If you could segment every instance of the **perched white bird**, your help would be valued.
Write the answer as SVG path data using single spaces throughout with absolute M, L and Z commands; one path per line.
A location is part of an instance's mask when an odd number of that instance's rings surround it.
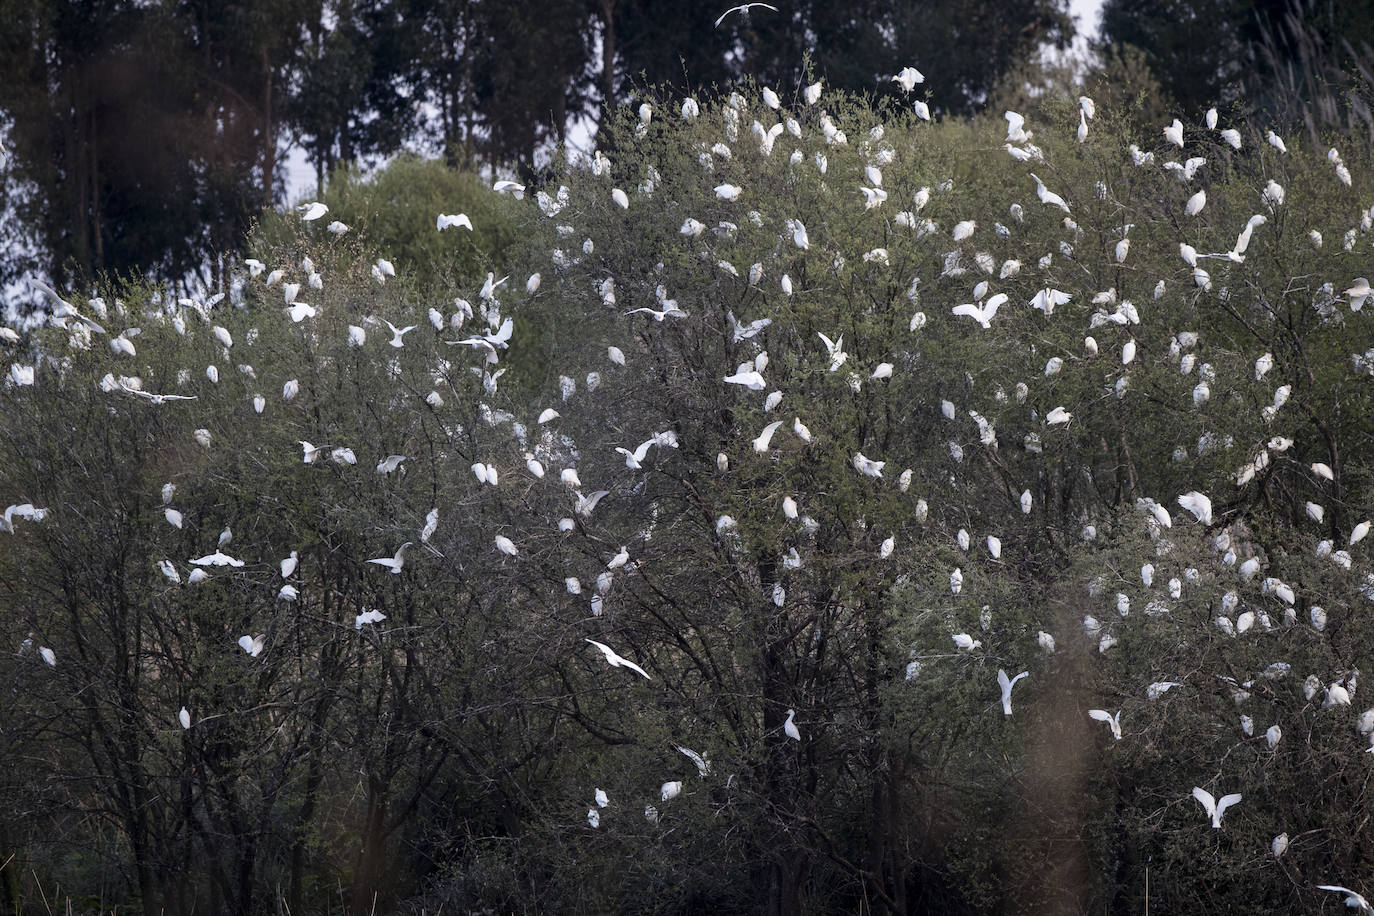
M 1008 716 L 1012 714 L 1011 698 L 1012 690 L 1017 682 L 1028 675 L 1029 671 L 1023 671 L 1014 677 L 1009 678 L 1005 670 L 999 668 L 997 674 L 998 683 L 1001 689 L 1001 699 L 1004 715 Z
M 1163 132 L 1167 141 L 1181 148 L 1184 146 L 1183 133 L 1183 127 L 1182 123 L 1179 119 L 1175 118 L 1170 126 L 1164 128 Z
M 1363 540 L 1369 533 L 1371 529 L 1371 522 L 1367 520 L 1361 522 L 1354 526 L 1349 537 L 1349 545 L 1353 546 Z
M 405 542 L 398 549 L 393 557 L 376 558 L 367 560 L 368 562 L 389 568 L 392 574 L 400 574 L 404 565 L 404 554 L 406 550 L 413 542 Z
M 1192 796 L 1204 807 L 1206 813 L 1211 819 L 1213 829 L 1220 829 L 1223 815 L 1229 807 L 1241 801 L 1242 797 L 1239 793 L 1229 794 L 1216 799 L 1207 791 L 1199 787 L 1193 787 Z
M 980 640 L 976 640 L 967 633 L 957 633 L 952 636 L 952 639 L 958 649 L 966 651 L 971 651 L 980 647 L 982 644 Z
M 196 559 L 189 561 L 191 565 L 201 566 L 228 567 L 239 568 L 245 566 L 244 561 L 236 559 L 221 552 L 217 551 L 215 553 Z
M 787 737 L 800 742 L 801 738 L 799 730 L 795 722 L 795 710 L 789 708 L 783 726 L 783 731 Z
M 587 638 L 583 641 L 590 643 L 600 650 L 608 663 L 613 667 L 625 667 L 641 675 L 647 679 L 652 679 L 648 673 L 638 665 L 622 657 L 608 646 L 600 642 Z
M 519 552 L 514 542 L 505 536 L 499 534 L 494 536 L 494 543 L 498 551 L 508 556 L 517 556 Z
M 1090 709 L 1088 712 L 1089 717 L 1095 720 L 1105 722 L 1108 724 L 1115 739 L 1119 741 L 1122 737 L 1120 722 L 1120 710 L 1114 715 L 1102 709 Z
M 681 792 L 684 784 L 679 780 L 664 782 L 660 789 L 661 801 L 668 801 L 678 796 Z
M 875 461 L 867 458 L 860 451 L 853 456 L 852 462 L 855 469 L 866 476 L 882 478 L 882 470 L 885 465 L 886 461 Z
M 1286 143 L 1272 130 L 1267 131 L 1267 141 L 1282 154 L 1287 152 Z
M 1185 211 L 1188 216 L 1195 216 L 1203 209 L 1206 203 L 1207 199 L 1205 190 L 1199 190 L 1188 199 L 1185 206 Z

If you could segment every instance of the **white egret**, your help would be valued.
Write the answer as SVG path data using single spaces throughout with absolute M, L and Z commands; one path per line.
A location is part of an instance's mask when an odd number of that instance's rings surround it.
M 1360 913 L 1374 913 L 1374 907 L 1360 894 L 1343 886 L 1327 885 L 1319 885 L 1315 888 L 1346 894 L 1345 905 L 1350 908 L 1355 909 Z M 1277 847 L 1277 837 L 1274 845 Z
M 1178 497 L 1177 501 L 1180 506 L 1192 513 L 1198 522 L 1209 527 L 1212 523 L 1212 505 L 1210 500 L 1206 495 L 1196 491 L 1191 491 Z
M 976 640 L 967 633 L 957 633 L 952 636 L 952 639 L 958 649 L 966 651 L 971 651 L 982 646 L 981 640 Z
M 857 452 L 852 459 L 852 463 L 856 470 L 866 476 L 878 478 L 882 478 L 882 470 L 886 463 L 885 461 L 876 461 L 869 459 L 860 452 Z
M 769 423 L 762 431 L 752 442 L 753 449 L 756 453 L 763 454 L 769 450 L 771 439 L 778 428 L 785 422 L 780 420 Z
M 303 204 L 297 208 L 302 214 L 301 219 L 304 221 L 312 221 L 320 219 L 327 213 L 329 208 L 325 204 L 318 202 L 311 202 L 313 203 Z
M 181 726 L 184 730 L 189 730 L 192 724 L 191 716 L 187 708 L 183 705 L 178 714 L 178 719 Z
M 1120 710 L 1114 715 L 1102 709 L 1090 709 L 1088 712 L 1089 717 L 1097 721 L 1101 721 L 1107 723 L 1114 737 L 1118 741 L 1122 739 L 1122 735 L 1120 723 Z
M 390 569 L 392 574 L 400 574 L 404 565 L 404 554 L 407 548 L 411 546 L 412 542 L 405 542 L 398 549 L 393 557 L 387 557 L 370 559 L 365 562 L 376 564 Z
M 217 550 L 215 553 L 189 561 L 191 565 L 201 566 L 228 567 L 240 568 L 244 566 L 244 561 L 229 556 Z
M 1213 829 L 1220 829 L 1222 817 L 1228 808 L 1241 801 L 1242 797 L 1239 793 L 1225 795 L 1218 799 L 1214 799 L 1213 795 L 1200 787 L 1193 787 L 1192 796 L 1204 807 L 1206 813 L 1211 819 Z
M 502 553 L 508 556 L 517 556 L 519 552 L 514 542 L 505 536 L 499 534 L 494 536 L 494 542 L 497 549 Z
M 256 637 L 245 635 L 239 638 L 237 643 L 246 653 L 255 658 L 261 654 L 265 645 L 265 636 L 260 635 Z
M 800 742 L 801 736 L 798 728 L 795 722 L 795 710 L 789 707 L 783 726 L 783 731 L 787 737 Z
M 735 12 L 747 13 L 748 10 L 754 7 L 760 7 L 774 11 L 778 11 L 777 7 L 761 2 L 749 2 L 727 9 L 715 22 L 715 27 L 719 27 L 726 17 Z
M 1052 206 L 1057 206 L 1066 213 L 1070 213 L 1070 209 L 1061 196 L 1049 190 L 1038 176 L 1031 172 L 1030 176 L 1035 180 L 1037 188 L 1037 194 L 1042 203 Z
M 619 655 L 606 644 L 585 637 L 584 641 L 590 643 L 600 650 L 608 663 L 613 667 L 624 667 L 636 672 L 645 678 L 652 680 L 651 676 L 641 667 Z
M 466 214 L 441 214 L 438 215 L 436 222 L 436 230 L 441 231 L 447 228 L 466 228 L 470 231 L 474 231 L 472 222 Z
M 1008 716 L 1012 715 L 1011 696 L 1013 688 L 1018 681 L 1028 675 L 1029 671 L 1023 671 L 1014 677 L 1009 678 L 1005 670 L 998 668 L 997 677 L 1001 692 L 1001 699 L 1004 715 Z
M 379 474 L 391 474 L 400 468 L 402 463 L 407 460 L 407 456 L 397 455 L 389 455 L 378 463 L 376 469 Z
M 1183 133 L 1183 127 L 1182 123 L 1179 119 L 1175 118 L 1170 126 L 1164 128 L 1163 132 L 1166 140 L 1171 143 L 1181 148 L 1184 146 Z

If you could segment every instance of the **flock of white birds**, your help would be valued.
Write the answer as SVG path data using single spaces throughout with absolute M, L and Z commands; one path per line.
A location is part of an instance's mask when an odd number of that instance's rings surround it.
M 186 299 L 135 319 L 127 307 L 90 298 L 84 311 L 36 279 L 32 288 L 42 297 L 48 324 L 67 330 L 72 349 L 90 350 L 102 336 L 113 364 L 100 386 L 112 399 L 136 398 L 167 409 L 195 410 L 197 384 L 218 384 L 216 362 L 239 361 L 258 333 L 271 334 L 274 318 L 293 325 L 316 320 L 321 311 L 298 297 L 327 283 L 308 257 L 299 264 L 274 267 L 249 259 L 247 284 L 259 284 L 253 296 L 281 296 L 279 313 L 262 312 L 262 327 L 237 342 L 218 317 L 224 298 Z M 509 279 L 489 275 L 473 304 L 459 298 L 449 315 L 431 307 L 427 316 L 430 329 L 443 343 L 472 352 L 486 391 L 495 393 L 501 376 L 500 357 L 513 343 L 514 321 L 502 311 L 501 292 Z M 976 220 L 961 220 L 946 230 L 920 214 L 935 192 L 927 187 L 901 192 L 885 185 L 882 168 L 893 160 L 879 126 L 867 136 L 868 162 L 853 188 L 855 209 L 893 208 L 899 195 L 911 201 L 891 218 L 895 225 L 924 235 L 946 232 L 956 245 L 973 244 L 987 234 Z M 1010 258 L 999 263 L 981 250 L 973 259 L 988 277 L 969 287 L 968 302 L 945 307 L 946 321 L 964 322 L 974 332 L 991 330 L 1010 307 L 1053 316 L 1075 297 L 1047 283 L 1022 305 L 994 285 L 1036 267 Z M 1218 575 L 1232 575 L 1237 586 L 1263 574 L 1258 557 L 1244 558 L 1227 525 L 1214 516 L 1210 495 L 1195 490 L 1137 502 L 1152 537 L 1160 539 L 1177 523 L 1170 508 L 1177 506 L 1208 532 L 1215 549 Z M 176 380 L 176 391 L 149 391 L 139 374 L 137 325 L 113 333 L 106 326 L 136 321 L 185 336 L 203 326 L 210 360 L 199 381 L 188 371 Z M 747 353 L 738 366 L 720 368 L 719 383 L 743 398 L 758 397 L 765 414 L 778 410 L 788 394 L 769 385 L 769 353 L 758 345 L 774 319 L 766 316 L 743 322 L 728 314 L 734 344 Z M 1243 606 L 1234 589 L 1227 589 L 1214 624 L 1229 638 L 1297 624 L 1295 587 L 1267 576 L 1262 591 L 1273 598 L 1272 607 Z M 1285 189 L 1270 179 L 1259 199 L 1263 211 L 1244 222 L 1230 251 L 1203 254 L 1181 241 L 1178 252 L 1198 290 L 1212 289 L 1204 259 L 1243 263 L 1252 240 L 1285 205 Z M 825 373 L 844 373 L 852 391 L 885 381 L 901 370 L 885 359 L 857 368 L 864 361 L 846 349 L 844 334 L 818 333 L 815 350 L 800 357 Z M 776 119 L 769 128 L 755 120 L 752 133 L 761 155 L 770 156 L 781 137 L 803 138 L 802 120 L 821 132 L 828 147 L 849 142 L 827 113 L 807 118 L 788 113 L 777 93 L 764 88 L 761 101 Z M 185 560 L 159 559 L 156 565 L 170 583 L 193 585 L 265 561 L 236 559 L 232 532 L 225 528 L 213 553 Z M 803 416 L 827 409 L 823 404 L 804 404 L 766 424 L 741 455 L 719 454 L 716 464 L 722 473 L 734 463 L 768 455 L 789 435 L 804 447 L 815 439 Z M 646 334 L 669 323 L 695 320 L 660 284 L 655 293 L 656 309 L 644 306 L 624 311 L 628 334 Z M 1088 329 L 1101 335 L 1141 324 L 1138 307 L 1110 290 L 1095 294 Z M 497 467 L 498 461 L 478 461 L 470 468 L 480 486 L 503 487 L 513 473 L 544 479 L 550 450 L 529 449 L 523 435 L 518 445 L 525 457 L 524 468 Z M 395 326 L 383 318 L 348 326 L 348 346 L 403 350 L 420 325 Z M 567 491 L 570 513 L 559 521 L 560 532 L 573 532 L 577 517 L 587 519 L 611 489 L 585 489 L 576 467 L 564 467 L 555 478 Z M 1173 337 L 1170 354 L 1184 374 L 1198 373 L 1193 404 L 1205 404 L 1216 381 L 1214 371 L 1196 356 L 1197 335 L 1183 330 Z M 713 181 L 711 163 L 731 156 L 731 144 L 743 145 L 750 135 L 738 126 L 750 103 L 735 93 L 723 109 L 724 138 L 701 156 L 705 183 Z M 1341 711 L 1353 703 L 1358 670 L 1308 676 L 1304 689 L 1309 700 L 1323 693 L 1322 705 Z M 62 372 L 60 355 L 30 350 L 32 362 L 10 362 L 6 397 L 21 396 L 24 389 L 43 383 L 43 371 Z M 1142 585 L 1161 595 L 1144 613 L 1168 613 L 1161 596 L 1179 599 L 1186 585 L 1201 578 L 1192 566 L 1165 580 L 1151 561 L 1140 568 Z M 1032 168 L 1045 158 L 1021 114 L 1006 112 L 1007 135 L 999 140 L 1008 154 Z M 615 448 L 629 471 L 639 472 L 666 450 L 679 449 L 678 433 L 663 429 L 635 445 Z M 850 460 L 856 475 L 906 493 L 912 484 L 912 470 L 886 476 L 892 457 L 873 458 L 856 449 Z M 427 543 L 441 524 L 437 507 L 428 514 L 424 528 L 389 555 L 365 560 L 390 576 L 407 574 L 406 550 Z M 1074 233 L 1074 204 L 1050 188 L 1035 172 L 1026 171 L 1026 191 Z M 361 458 L 348 444 L 300 442 L 300 461 L 355 466 Z M 623 547 L 607 561 L 590 601 L 594 615 L 599 615 L 613 576 L 636 568 L 630 549 Z M 1243 486 L 1292 445 L 1291 440 L 1275 435 L 1236 473 L 1237 486 Z M 1369 534 L 1371 523 L 1363 520 L 1349 532 L 1346 545 L 1322 540 L 1316 553 L 1345 569 L 1352 569 L 1351 550 Z M 1201 786 L 1190 790 L 1212 827 L 1220 829 L 1227 810 L 1243 800 L 1239 792 L 1216 798 Z M 42 524 L 50 511 L 26 503 L 9 506 L 0 522 L 0 531 L 18 533 L 23 524 Z M 606 643 L 585 638 L 606 663 L 653 682 L 650 672 Z M 789 219 L 778 234 L 779 246 L 806 251 L 817 243 L 801 220 Z M 1118 642 L 1109 623 L 1091 615 L 1083 617 L 1082 630 L 1104 654 Z M 1130 737 L 1130 721 L 1124 710 L 1091 709 L 1087 716 L 1108 726 L 1114 740 Z M 561 187 L 556 193 L 537 192 L 538 206 L 550 220 L 571 211 L 570 190 Z M 280 600 L 298 598 L 297 551 L 280 560 Z M 723 259 L 715 267 L 753 288 L 765 283 L 769 268 L 759 262 L 743 271 Z M 1187 185 L 1208 165 L 1201 156 L 1158 164 Z M 612 188 L 608 198 L 621 209 L 642 205 L 653 193 L 654 174 L 648 175 L 636 195 Z M 1012 716 L 1012 689 L 1031 674 L 1025 670 L 1012 677 L 999 667 L 997 677 L 1003 714 Z M 1074 423 L 1074 414 L 1061 404 L 1043 413 L 1040 437 Z M 817 526 L 791 495 L 781 500 L 781 513 L 804 532 Z M 406 454 L 369 455 L 379 476 L 405 473 Z M 1365 278 L 1355 278 L 1342 295 L 1352 311 L 1358 311 L 1373 292 Z M 1189 196 L 1176 218 L 1184 224 L 1204 214 L 1208 198 L 1201 188 Z M 1237 150 L 1243 141 L 1235 129 L 1218 129 L 1215 109 L 1200 128 Z M 160 494 L 167 524 L 181 528 L 175 485 L 168 482 Z M 1084 143 L 1097 112 L 1092 99 L 1081 97 L 1076 138 Z M 789 168 L 813 167 L 825 175 L 829 166 L 823 146 L 809 161 L 800 149 L 791 154 Z M 690 240 L 729 230 L 688 217 L 679 231 Z M 521 544 L 505 532 L 491 533 L 490 548 L 512 558 L 521 556 Z M 254 659 L 270 648 L 265 635 L 249 633 L 238 638 L 239 649 Z M 742 187 L 723 182 L 713 187 L 716 201 L 744 208 Z M 1166 143 L 1184 149 L 1191 129 L 1176 120 L 1162 130 Z M 604 790 L 596 787 L 586 821 L 595 829 L 610 801 Z M 1292 388 L 1280 379 L 1264 417 L 1269 422 L 1282 410 Z M 991 422 L 971 411 L 982 446 L 996 448 L 996 431 Z M 1126 264 L 1132 256 L 1128 224 L 1110 250 L 1116 263 Z M 983 643 L 968 632 L 949 633 L 957 652 L 977 653 Z M 465 214 L 438 214 L 436 229 L 474 229 Z M 620 368 L 633 361 L 634 346 L 608 346 L 607 362 Z M 783 739 L 805 741 L 794 710 L 788 708 L 781 729 Z M 1260 382 L 1276 367 L 1273 355 L 1255 353 L 1254 378 Z M 1119 347 L 1120 364 L 1128 368 L 1138 357 L 1136 341 L 1127 334 Z M 912 67 L 891 78 L 906 93 L 925 79 Z M 616 280 L 607 276 L 597 290 L 605 307 L 616 309 Z M 711 770 L 708 759 L 687 747 L 678 747 L 705 780 Z M 396 276 L 395 266 L 379 258 L 370 272 L 379 285 Z M 1152 701 L 1183 682 L 1161 681 L 1142 686 L 1144 696 Z M 300 207 L 301 219 L 312 223 L 329 213 L 325 204 L 316 202 Z M 658 802 L 668 802 L 683 791 L 683 780 L 671 779 L 661 785 Z M 1343 887 L 1322 884 L 1322 889 L 1343 892 L 1350 906 L 1372 911 L 1363 897 Z M 966 579 L 962 565 L 948 570 L 948 590 L 958 597 Z M 1334 148 L 1328 155 L 1338 181 L 1350 185 L 1350 173 Z M 771 280 L 784 297 L 793 297 L 797 284 L 786 272 Z M 1155 154 L 1130 147 L 1135 168 L 1155 168 Z M 356 615 L 354 627 L 381 625 L 386 615 L 370 610 Z M 995 532 L 981 537 L 993 561 L 1001 557 L 1002 540 Z M 1358 729 L 1374 741 L 1374 709 L 1356 717 Z M 545 408 L 528 428 L 539 429 L 559 420 L 559 410 Z M 917 310 L 909 323 L 913 333 L 942 317 Z M 557 273 L 578 256 L 561 250 L 553 253 L 550 270 Z M 18 348 L 25 336 L 12 328 L 1 328 L 0 343 Z M 891 560 L 897 535 L 887 535 L 877 553 L 878 563 Z M 823 89 L 818 82 L 801 92 L 807 107 L 819 105 Z M 1097 357 L 1106 345 L 1089 335 L 1082 340 L 1086 358 Z M 861 256 L 865 263 L 886 265 L 888 250 L 876 247 Z M 297 379 L 283 380 L 280 398 L 289 402 L 301 392 Z M 1050 654 L 1056 650 L 1056 636 L 1042 630 L 1037 635 L 1038 648 Z M 702 118 L 701 107 L 690 97 L 681 106 L 682 119 Z M 1315 479 L 1331 481 L 1334 473 L 1326 463 L 1316 462 L 1310 466 Z M 526 298 L 538 294 L 543 277 L 535 272 L 522 287 Z M 57 666 L 61 656 L 45 644 L 36 651 L 46 665 Z M 1065 357 L 1052 357 L 1043 368 L 1046 379 L 1062 371 Z M 1288 664 L 1279 661 L 1258 676 L 1278 679 L 1288 673 Z M 1309 622 L 1318 632 L 1325 628 L 1325 611 L 1312 605 Z M 598 152 L 589 167 L 597 175 L 609 175 L 609 162 Z M 723 514 L 716 523 L 717 534 L 728 535 L 736 526 L 735 519 Z M 583 595 L 581 579 L 569 574 L 564 581 L 569 596 Z M 1032 492 L 1026 488 L 1017 499 L 1022 514 L 1034 511 Z M 1129 596 L 1118 593 L 1114 608 L 1123 619 L 1131 612 Z M 1280 742 L 1283 732 L 1276 723 L 1263 733 L 1271 749 Z M 183 707 L 175 716 L 184 730 L 197 725 L 192 713 Z M 1281 857 L 1289 845 L 1286 832 L 1273 839 L 1272 854 Z M 217 447 L 207 428 L 193 436 L 202 449 Z M 970 552 L 972 535 L 961 527 L 956 539 L 961 552 Z M 772 600 L 782 607 L 787 590 L 779 583 L 770 583 Z M 964 255 L 957 246 L 946 266 L 956 276 Z M 269 403 L 267 394 L 252 395 L 254 412 L 262 415 Z M 501 180 L 495 190 L 523 195 L 524 186 Z M 1310 501 L 1305 509 L 1312 520 L 1322 521 L 1324 506 Z M 794 547 L 784 559 L 785 568 L 799 567 L 803 558 Z M 1267 139 L 1279 156 L 1287 152 L 1284 141 L 1271 131 Z M 639 109 L 641 129 L 648 127 L 655 112 L 646 104 Z M 560 383 L 564 402 L 576 388 L 577 382 L 564 376 Z M 930 508 L 922 498 L 914 503 L 913 515 L 922 522 Z M 1020 382 L 1008 397 L 1025 403 L 1029 387 Z M 946 400 L 941 411 L 948 422 L 958 418 L 955 406 Z M 1022 204 L 1011 205 L 1009 222 L 1025 220 Z M 1246 737 L 1253 735 L 1254 719 L 1245 714 L 1240 723 Z M 1121 374 L 1115 396 L 1125 397 L 1130 375 Z M 443 395 L 436 389 L 426 398 L 431 407 L 442 407 Z M 599 372 L 589 373 L 584 386 L 593 391 L 600 383 Z M 1247 681 L 1232 684 L 1239 700 L 1252 685 Z M 327 231 L 340 236 L 350 228 L 335 220 Z M 378 345 L 366 325 L 387 329 Z M 1038 265 L 1045 271 L 1059 252 L 1048 252 Z M 644 815 L 656 823 L 660 811 L 650 803 Z M 1156 300 L 1165 294 L 1166 279 L 1153 286 Z M 739 221 L 758 221 L 757 212 L 741 212 Z M 908 678 L 920 674 L 920 660 L 908 667 Z M 928 120 L 928 108 L 916 102 L 917 116 Z M 1012 230 L 997 222 L 996 235 L 1006 237 Z M 963 447 L 951 442 L 950 447 L 960 461 Z M 1311 244 L 1321 245 L 1321 236 L 1314 228 Z M 469 322 L 480 329 L 463 333 Z M 590 238 L 582 250 L 592 252 Z

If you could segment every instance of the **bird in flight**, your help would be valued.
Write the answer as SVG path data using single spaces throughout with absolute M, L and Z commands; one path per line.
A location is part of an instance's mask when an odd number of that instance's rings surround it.
M 777 8 L 769 4 L 760 2 L 745 3 L 728 9 L 715 21 L 715 27 L 719 27 L 726 17 L 732 13 L 737 12 L 746 12 L 753 7 L 762 7 L 777 12 Z

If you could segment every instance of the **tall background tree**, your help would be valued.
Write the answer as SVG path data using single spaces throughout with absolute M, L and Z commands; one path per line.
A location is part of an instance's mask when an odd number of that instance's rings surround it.
M 1065 0 L 918 4 L 899 0 L 864 0 L 863 4 L 797 3 L 777 13 L 759 8 L 714 22 L 720 11 L 700 5 L 621 0 L 569 3 L 528 0 L 497 4 L 449 0 L 243 0 L 227 4 L 199 0 L 4 0 L 0 5 L 0 107 L 12 124 L 3 177 L 31 244 L 0 263 L 0 281 L 10 282 L 39 265 L 62 285 L 87 284 L 101 274 L 174 276 L 212 287 L 221 281 L 222 256 L 238 249 L 256 214 L 283 199 L 282 155 L 295 144 L 305 150 L 323 186 L 339 163 L 381 162 L 406 149 L 442 154 L 450 165 L 511 170 L 533 180 L 574 124 L 595 128 L 618 103 L 656 85 L 694 93 L 747 76 L 791 94 L 813 76 L 834 87 L 890 97 L 896 91 L 886 78 L 911 63 L 943 77 L 931 85 L 930 103 L 937 112 L 966 113 L 979 109 L 1012 66 L 1046 43 L 1063 47 L 1073 34 Z

